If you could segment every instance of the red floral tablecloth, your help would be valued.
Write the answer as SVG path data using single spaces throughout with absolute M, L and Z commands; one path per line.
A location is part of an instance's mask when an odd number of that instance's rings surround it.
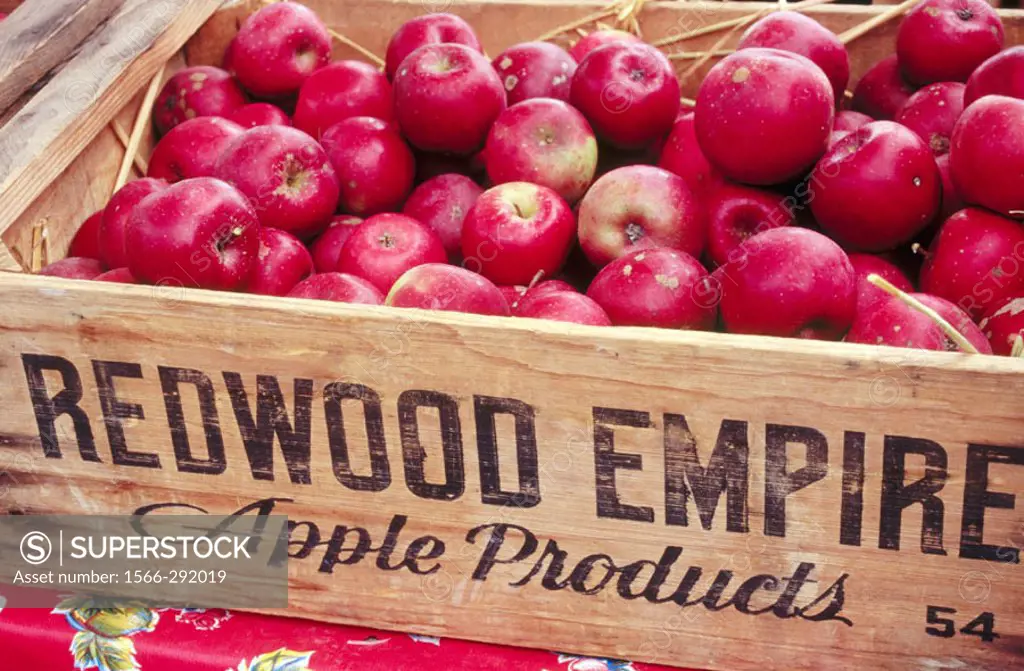
M 668 671 L 668 667 L 485 644 L 221 610 L 125 609 L 120 610 L 74 609 L 4 609 L 0 600 L 0 668 L 23 671 L 72 671 L 76 669 L 106 671 L 444 671 L 459 669 L 472 671 Z

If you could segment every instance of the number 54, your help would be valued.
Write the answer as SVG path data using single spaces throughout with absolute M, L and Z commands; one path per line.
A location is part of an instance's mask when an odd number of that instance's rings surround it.
M 927 609 L 927 624 L 940 626 L 928 626 L 925 631 L 928 635 L 943 638 L 953 638 L 957 632 L 956 626 L 953 620 L 942 616 L 956 614 L 956 609 L 929 605 Z M 984 642 L 991 642 L 1000 636 L 994 632 L 994 614 L 990 612 L 983 612 L 958 630 L 961 635 L 977 636 Z

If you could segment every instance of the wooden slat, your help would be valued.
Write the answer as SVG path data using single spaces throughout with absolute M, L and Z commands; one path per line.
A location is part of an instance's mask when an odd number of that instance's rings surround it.
M 11 253 L 10 249 L 4 244 L 0 243 L 0 271 L 13 272 L 22 272 L 25 271 Z
M 259 500 L 277 498 L 275 512 L 319 527 L 321 544 L 291 564 L 290 616 L 725 671 L 1020 669 L 1024 653 L 1024 588 L 1019 565 L 966 557 L 965 497 L 989 490 L 1017 497 L 984 503 L 984 542 L 1020 548 L 1024 474 L 1020 460 L 996 459 L 980 474 L 975 445 L 996 445 L 1020 455 L 1024 425 L 1019 399 L 1024 360 L 667 330 L 580 327 L 550 322 L 396 310 L 232 294 L 68 281 L 13 275 L 0 278 L 6 308 L 0 320 L 0 471 L 6 470 L 6 510 L 26 512 L 130 513 L 144 505 L 175 502 L 227 514 Z M 443 554 L 420 565 L 441 567 L 427 576 L 379 568 L 376 550 L 360 562 L 319 570 L 335 526 L 364 529 L 378 549 L 395 514 L 408 517 L 389 563 L 396 566 L 413 540 L 429 533 L 445 542 Z M 370 428 L 381 433 L 390 476 L 370 476 L 364 415 L 357 400 L 344 402 L 344 439 L 324 409 L 323 392 L 333 382 L 363 384 L 371 407 L 379 397 L 380 421 L 369 417 Z M 655 594 L 664 600 L 682 584 L 689 566 L 704 569 L 686 601 L 700 600 L 721 570 L 731 572 L 716 605 L 737 599 L 752 612 L 635 598 L 653 577 L 653 564 L 672 546 L 681 553 Z M 239 374 L 252 414 L 296 424 L 299 413 L 309 417 L 310 433 L 288 438 L 289 470 L 277 438 L 259 447 L 261 431 L 247 432 L 247 448 L 225 380 Z M 79 422 L 88 422 L 94 443 L 79 443 L 68 416 L 56 424 L 61 458 L 45 458 L 29 389 L 40 403 L 65 387 Z M 534 533 L 539 545 L 513 562 L 524 532 L 511 530 L 490 575 L 476 577 L 489 533 L 472 539 L 471 529 L 502 522 Z M 704 481 L 682 467 L 681 452 L 693 439 L 700 466 L 707 466 L 726 419 L 733 424 L 718 455 L 746 446 L 743 463 Z M 931 453 L 928 533 L 922 534 L 921 506 L 890 492 L 925 476 L 923 456 L 891 457 L 900 445 Z M 772 612 L 787 583 L 754 590 L 750 601 L 736 596 L 740 582 L 790 578 L 802 563 L 814 565 L 791 606 Z M 169 390 L 160 382 L 158 366 L 198 370 L 210 381 L 204 423 L 193 383 Z M 537 505 L 483 499 L 497 487 L 512 493 L 529 469 L 537 474 Z M 209 433 L 222 438 L 224 453 L 205 474 L 187 467 L 179 440 L 186 434 L 193 457 L 207 460 Z M 954 638 L 929 636 L 928 606 L 956 609 Z M 499 398 L 527 423 L 519 442 L 510 415 L 497 415 L 492 444 L 484 397 Z M 412 429 L 408 401 L 444 397 L 461 424 L 423 407 Z M 713 504 L 678 490 L 683 479 L 699 491 L 716 491 L 726 474 L 739 490 Z M 66 358 L 66 368 L 26 377 L 23 354 Z M 632 581 L 615 577 L 590 596 L 577 591 L 600 584 L 608 560 L 620 567 L 642 560 Z M 993 613 L 995 637 L 989 642 L 957 631 L 983 612 Z M 567 583 L 580 560 L 604 553 L 585 582 Z M 421 456 L 426 483 L 450 483 L 447 497 L 415 484 Z M 530 576 L 550 539 L 566 554 L 563 567 L 549 555 Z M 821 442 L 813 467 L 800 436 Z M 820 621 L 793 616 L 795 606 L 826 614 Z M 117 376 L 102 391 L 94 365 Z M 363 477 L 361 488 L 343 479 L 346 467 Z M 643 507 L 645 512 L 610 512 L 618 504 Z M 789 446 L 769 451 L 769 432 Z M 285 405 L 278 411 L 270 400 L 278 387 Z M 357 544 L 352 530 L 340 559 Z M 704 529 L 697 505 L 712 513 Z M 613 425 L 631 419 L 646 429 Z M 528 461 L 535 436 L 537 466 Z M 451 450 L 442 458 L 442 434 Z
M 53 1 L 32 2 L 18 8 L 0 24 L 0 110 L 4 110 L 52 68 L 66 59 L 99 24 L 111 16 L 124 0 L 61 0 Z
M 146 0 L 129 0 L 114 18 L 83 45 L 79 54 L 0 130 L 0 233 L 7 230 L 33 201 L 74 159 L 216 9 L 221 0 L 167 0 L 157 3 Z
M 54 259 L 63 258 L 77 229 L 90 214 L 105 206 L 112 192 L 118 168 L 125 151 L 124 145 L 117 138 L 114 130 L 109 123 L 59 176 L 48 185 L 19 218 L 0 238 L 13 249 L 26 258 L 31 248 L 33 226 L 40 220 L 46 220 L 49 249 Z M 120 111 L 116 118 L 123 128 L 131 128 L 145 92 L 141 90 L 133 100 Z M 184 59 L 179 52 L 168 63 L 168 76 L 185 66 Z M 152 135 L 146 133 L 139 153 L 148 157 L 154 144 Z

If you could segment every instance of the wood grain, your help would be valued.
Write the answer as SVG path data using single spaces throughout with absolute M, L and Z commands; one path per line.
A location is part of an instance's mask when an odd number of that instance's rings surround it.
M 64 61 L 100 23 L 110 17 L 123 0 L 63 0 L 59 2 L 43 2 L 19 7 L 0 24 L 0 110 L 4 110 L 56 65 Z
M 220 0 L 166 0 L 156 3 L 145 0 L 129 0 L 117 15 L 84 44 L 79 54 L 0 130 L 0 233 L 6 231 L 33 201 L 74 159 L 158 70 L 218 7 Z
M 1015 391 L 1024 377 L 1024 360 L 664 330 L 587 328 L 546 322 L 396 310 L 174 289 L 107 285 L 12 275 L 0 278 L 7 309 L 0 323 L 0 455 L 10 489 L 6 509 L 27 512 L 127 513 L 149 504 L 176 502 L 223 514 L 277 496 L 276 512 L 316 524 L 325 543 L 335 525 L 363 528 L 378 548 L 395 515 L 407 516 L 392 564 L 418 536 L 431 535 L 446 543 L 443 555 L 420 564 L 441 567 L 428 576 L 378 569 L 374 556 L 321 573 L 324 545 L 293 561 L 290 615 L 708 669 L 1007 669 L 1023 663 L 1024 591 L 1019 565 L 960 558 L 965 496 L 978 493 L 977 472 L 967 475 L 969 445 L 1003 445 L 1019 464 L 991 462 L 987 489 L 1017 496 L 1024 494 L 1024 420 Z M 734 575 L 719 601 L 735 600 L 738 583 L 766 576 L 791 577 L 801 564 L 814 564 L 795 606 L 804 606 L 842 578 L 844 594 L 837 619 L 819 621 L 620 597 L 616 581 L 590 595 L 542 586 L 543 572 L 527 579 L 549 538 L 567 555 L 550 580 L 561 584 L 588 554 L 605 554 L 620 567 L 641 560 L 658 561 L 669 547 L 683 548 L 659 595 L 670 596 L 689 566 L 704 569 L 690 596 L 701 598 L 722 570 Z M 682 415 L 704 466 L 727 419 L 742 429 L 726 441 L 748 446 L 743 515 L 732 515 L 725 499 L 711 506 L 705 530 L 693 497 L 669 497 L 667 484 L 683 477 L 678 451 L 690 434 L 678 432 Z M 24 354 L 63 357 L 75 368 L 43 374 L 45 399 L 81 378 L 81 406 L 95 438 L 95 456 L 83 460 L 68 416 L 56 424 L 61 459 L 45 458 L 22 359 Z M 234 373 L 253 404 L 260 391 L 280 387 L 285 410 L 267 414 L 297 426 L 299 403 L 309 403 L 309 438 L 289 438 L 289 469 L 277 439 L 267 462 L 246 447 L 226 384 Z M 322 394 L 334 382 L 364 385 L 379 404 L 388 479 L 372 478 L 364 420 L 358 401 L 345 401 L 343 423 L 352 473 L 362 477 L 360 490 L 344 485 Z M 486 397 L 512 399 L 532 412 L 539 504 L 484 502 L 496 471 L 506 492 L 530 470 L 509 415 L 495 419 L 496 458 L 486 450 L 490 423 L 477 405 Z M 894 536 L 892 486 L 938 475 L 915 453 L 892 475 L 893 449 L 908 442 L 944 460 L 935 496 L 941 513 L 923 536 L 921 504 L 908 505 Z M 967 634 L 944 640 L 927 635 L 926 611 L 931 605 L 955 609 L 958 628 L 982 612 L 994 613 L 996 637 L 989 644 Z M 472 537 L 472 528 L 497 523 L 514 524 L 535 535 L 540 546 L 522 561 L 511 561 L 524 533 L 512 529 L 487 579 L 476 579 L 488 535 Z M 220 474 L 189 473 L 172 447 L 172 429 L 187 437 L 196 458 L 209 456 L 203 429 L 216 425 L 224 453 Z M 1021 506 L 984 509 L 984 541 L 1021 547 Z M 157 373 L 160 366 L 201 371 L 208 379 L 214 418 L 202 423 L 195 384 L 165 392 Z M 141 406 L 141 414 L 124 405 L 102 420 L 95 366 L 121 374 L 106 399 Z M 410 433 L 407 400 L 432 396 L 449 400 L 460 425 L 424 407 Z M 858 487 L 849 460 L 858 437 L 863 440 L 863 487 Z M 799 430 L 823 440 L 825 464 L 798 443 Z M 650 428 L 611 426 L 607 417 L 616 413 L 649 421 Z M 608 505 L 650 509 L 648 521 L 608 513 Z M 618 467 L 609 481 L 606 433 L 612 432 Z M 780 589 L 758 593 L 749 608 L 768 608 Z M 453 485 L 448 495 L 425 492 L 422 482 Z M 858 516 L 843 506 L 851 492 L 863 497 Z M 181 420 L 168 411 L 168 399 L 181 404 Z M 790 441 L 779 464 L 778 435 Z M 600 583 L 602 571 L 596 570 L 582 588 Z M 855 516 L 861 527 L 841 544 Z M 804 475 L 810 484 L 784 495 Z M 883 538 L 897 541 L 899 549 L 881 547 Z M 648 563 L 636 593 L 652 575 Z M 296 384 L 313 395 L 295 397 Z
M 18 219 L 0 238 L 24 258 L 29 258 L 32 242 L 32 229 L 38 221 L 46 220 L 49 249 L 54 258 L 63 258 L 78 228 L 90 214 L 105 206 L 110 196 L 125 149 L 109 123 L 54 181 L 50 183 Z M 131 128 L 145 92 L 141 90 L 131 102 L 120 111 L 116 118 L 122 127 Z M 154 145 L 153 133 L 145 133 L 139 153 L 148 156 Z M 173 56 L 167 67 L 168 75 L 184 67 L 184 60 L 180 53 Z

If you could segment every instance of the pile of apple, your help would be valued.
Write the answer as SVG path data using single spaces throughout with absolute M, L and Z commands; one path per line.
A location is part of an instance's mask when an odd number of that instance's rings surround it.
M 360 303 L 551 319 L 595 325 L 629 325 L 824 339 L 943 350 L 957 347 L 932 319 L 866 281 L 877 273 L 936 311 L 980 351 L 1008 354 L 1024 330 L 1024 91 L 1024 46 L 1005 49 L 1001 19 L 984 0 L 921 0 L 900 25 L 895 55 L 879 62 L 858 82 L 848 110 L 849 57 L 836 34 L 793 10 L 767 15 L 747 29 L 736 51 L 719 62 L 701 83 L 694 110 L 681 110 L 680 86 L 670 62 L 659 50 L 624 32 L 603 29 L 585 36 L 570 51 L 542 42 L 519 43 L 489 61 L 470 25 L 452 14 L 428 14 L 407 22 L 389 39 L 384 70 L 353 59 L 331 62 L 331 33 L 310 9 L 290 1 L 268 5 L 246 19 L 225 54 L 224 67 L 188 67 L 171 77 L 157 99 L 153 122 L 161 137 L 150 158 L 147 177 L 130 182 L 81 226 L 67 258 L 43 268 L 43 274 L 104 281 L 159 284 Z

